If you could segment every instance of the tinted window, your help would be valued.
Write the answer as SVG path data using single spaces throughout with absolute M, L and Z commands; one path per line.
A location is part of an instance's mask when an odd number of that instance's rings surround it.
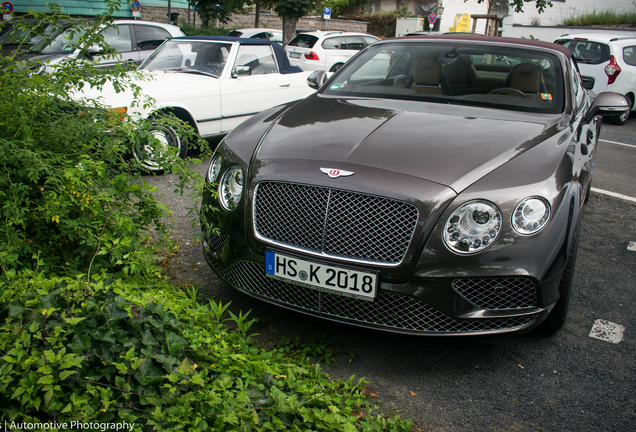
M 570 49 L 574 55 L 575 59 L 578 63 L 595 64 L 600 64 L 610 60 L 610 49 L 608 45 L 601 43 L 594 42 L 586 40 L 576 40 L 557 40 L 555 42 L 564 46 Z
M 531 49 L 501 47 L 496 45 L 427 41 L 424 43 L 406 43 L 374 44 L 348 64 L 322 92 L 326 95 L 386 99 L 397 99 L 446 104 L 469 105 L 508 110 L 544 113 L 561 113 L 564 106 L 564 72 L 556 55 Z M 484 58 L 497 58 L 509 60 L 498 66 L 498 74 L 485 77 L 475 74 L 472 58 Z M 448 77 L 459 75 L 463 68 L 465 79 L 472 76 L 475 81 L 462 88 L 450 87 Z
M 300 34 L 293 38 L 288 45 L 297 47 L 306 48 L 313 48 L 318 39 L 316 36 L 305 34 Z
M 347 44 L 343 46 L 343 49 L 354 50 L 360 50 L 364 48 L 364 42 L 362 38 L 360 37 L 351 36 L 347 36 L 344 38 Z
M 132 51 L 132 43 L 131 39 L 130 26 L 126 25 L 120 25 L 116 27 L 108 28 L 104 31 L 104 40 L 111 48 L 116 50 L 119 52 L 128 52 Z
M 242 32 L 234 30 L 235 31 L 230 31 L 227 35 L 227 36 L 234 37 L 240 37 L 242 34 Z
M 363 38 L 368 46 L 376 42 L 378 40 L 372 37 L 364 36 Z
M 636 66 L 636 46 L 631 46 L 627 47 L 623 47 L 623 59 L 625 63 L 629 65 Z
M 145 25 L 135 25 L 135 31 L 138 49 L 143 50 L 155 50 L 162 43 L 171 36 L 167 30 L 161 28 Z
M 322 48 L 334 50 L 335 49 L 346 49 L 346 45 L 344 39 L 345 38 L 337 37 L 331 37 L 333 38 L 328 38 L 324 40 L 322 44 Z

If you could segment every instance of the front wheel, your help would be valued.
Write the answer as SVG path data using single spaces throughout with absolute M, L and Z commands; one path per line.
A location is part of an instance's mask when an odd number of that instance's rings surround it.
M 342 63 L 338 63 L 334 65 L 333 65 L 330 70 L 329 72 L 337 72 L 341 67 L 342 69 L 343 64 Z
M 187 141 L 179 136 L 179 135 L 171 126 L 158 123 L 154 123 L 149 131 L 149 135 L 153 137 L 153 142 L 143 143 L 138 143 L 132 147 L 133 156 L 143 168 L 149 171 L 158 173 L 162 172 L 166 167 L 165 165 L 175 153 L 180 158 L 185 158 L 188 149 L 188 145 Z M 176 152 L 170 149 L 175 148 Z
M 565 267 L 559 286 L 559 298 L 556 304 L 544 322 L 539 325 L 541 329 L 548 332 L 553 332 L 558 330 L 564 326 L 566 321 L 572 290 L 576 260 L 578 252 L 578 245 L 581 226 L 579 221 L 576 227 L 574 236 Z

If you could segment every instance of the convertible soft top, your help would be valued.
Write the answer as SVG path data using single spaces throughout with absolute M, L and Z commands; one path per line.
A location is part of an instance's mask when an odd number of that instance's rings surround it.
M 190 37 L 187 36 L 183 37 L 177 37 L 172 40 L 192 40 L 211 41 L 234 42 L 239 42 L 244 45 L 271 45 L 275 53 L 280 73 L 285 74 L 299 73 L 304 71 L 299 67 L 291 64 L 283 47 L 279 44 L 266 39 L 246 38 L 223 36 L 192 36 Z

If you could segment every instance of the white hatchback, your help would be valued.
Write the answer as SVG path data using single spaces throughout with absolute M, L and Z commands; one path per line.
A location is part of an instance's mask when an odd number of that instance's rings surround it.
M 324 70 L 330 72 L 335 72 L 345 63 L 359 51 L 379 40 L 377 37 L 364 33 L 333 31 L 312 31 L 297 34 L 284 49 L 292 62 L 306 71 Z
M 633 110 L 636 93 L 636 37 L 617 37 L 613 35 L 589 34 L 576 34 L 572 35 L 565 35 L 554 41 L 568 48 L 573 52 L 581 74 L 587 83 L 586 87 L 596 93 L 611 91 L 619 93 L 627 97 Z M 621 125 L 625 123 L 631 113 L 627 112 L 622 116 L 608 117 L 608 121 Z

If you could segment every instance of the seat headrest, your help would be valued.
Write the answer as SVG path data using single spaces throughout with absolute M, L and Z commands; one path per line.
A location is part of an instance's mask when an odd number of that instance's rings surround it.
M 541 72 L 538 66 L 527 63 L 522 63 L 514 67 L 510 73 L 510 87 L 520 90 L 527 93 L 532 93 L 539 92 L 541 87 Z
M 430 58 L 424 58 L 417 61 L 413 75 L 414 79 L 414 83 L 422 85 L 429 85 L 433 86 L 440 85 L 440 67 L 439 63 L 435 60 Z

